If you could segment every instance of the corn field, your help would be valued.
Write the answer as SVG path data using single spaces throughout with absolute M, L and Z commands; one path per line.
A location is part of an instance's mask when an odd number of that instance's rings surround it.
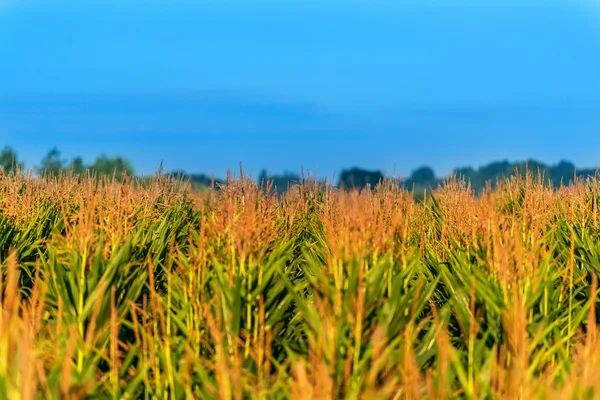
M 36 177 L 18 172 L 0 176 L 0 399 L 442 399 L 585 399 L 600 398 L 600 337 L 598 333 L 598 274 L 600 270 L 600 231 L 598 213 L 599 179 L 581 180 L 568 187 L 552 188 L 532 173 L 500 181 L 494 189 L 476 196 L 465 183 L 453 178 L 420 201 L 390 180 L 368 190 L 344 192 L 307 179 L 279 197 L 270 185 L 259 186 L 246 177 L 231 178 L 218 190 L 195 192 L 185 183 L 169 177 L 113 179 L 71 175 Z

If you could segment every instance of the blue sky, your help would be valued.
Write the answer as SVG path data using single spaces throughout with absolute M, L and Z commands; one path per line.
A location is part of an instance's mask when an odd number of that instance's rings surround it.
M 101 152 L 129 157 L 140 171 L 151 172 L 163 159 L 167 168 L 222 174 L 228 166 L 236 169 L 240 161 L 255 174 L 263 167 L 275 172 L 305 168 L 329 175 L 353 164 L 406 174 L 426 163 L 443 175 L 456 166 L 480 165 L 492 160 L 536 158 L 551 164 L 565 158 L 590 168 L 600 163 L 600 6 L 592 0 L 482 0 L 476 1 L 328 0 L 228 1 L 0 0 L 0 141 L 15 147 L 31 167 L 50 148 L 57 145 L 66 158 L 81 155 L 89 161 Z

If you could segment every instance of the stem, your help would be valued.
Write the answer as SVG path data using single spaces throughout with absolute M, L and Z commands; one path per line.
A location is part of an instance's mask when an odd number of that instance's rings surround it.
M 84 331 L 84 321 L 82 316 L 83 312 L 84 304 L 84 299 L 86 288 L 86 267 L 88 255 L 87 245 L 83 252 L 80 272 L 78 290 L 79 290 L 78 297 L 77 311 L 78 327 L 78 331 L 81 339 L 83 340 L 85 332 Z M 83 369 L 84 355 L 84 351 L 82 347 L 78 345 L 77 356 L 77 369 L 78 373 L 82 373 Z

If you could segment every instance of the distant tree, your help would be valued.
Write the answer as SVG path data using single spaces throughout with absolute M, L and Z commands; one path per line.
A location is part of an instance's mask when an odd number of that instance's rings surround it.
M 49 174 L 58 175 L 65 165 L 65 161 L 60 158 L 61 152 L 55 147 L 48 152 L 46 156 L 42 160 L 37 172 L 44 174 L 44 173 Z
M 377 184 L 384 179 L 384 175 L 379 171 L 369 171 L 355 167 L 348 170 L 344 170 L 340 173 L 339 182 L 339 186 L 344 188 L 351 189 L 355 188 L 360 189 L 364 188 L 368 186 L 374 187 Z
M 486 187 L 486 182 L 490 182 L 492 188 L 494 188 L 498 180 L 512 176 L 517 173 L 522 174 L 529 172 L 534 174 L 543 173 L 545 183 L 551 183 L 554 187 L 558 187 L 562 184 L 567 185 L 572 183 L 574 176 L 583 177 L 594 176 L 596 171 L 592 169 L 585 169 L 577 170 L 574 164 L 564 160 L 553 166 L 549 166 L 535 160 L 530 160 L 526 162 L 517 162 L 511 163 L 507 160 L 490 163 L 476 170 L 472 168 L 463 168 L 456 171 L 466 180 L 471 182 L 471 186 L 476 192 L 480 192 Z
M 129 176 L 133 176 L 135 172 L 133 167 L 131 163 L 127 160 L 121 157 L 110 158 L 103 154 L 96 158 L 95 162 L 89 168 L 94 171 L 100 175 L 107 175 L 111 176 L 114 174 L 117 179 L 121 179 L 125 175 Z
M 225 183 L 223 180 L 204 174 L 200 173 L 201 174 L 193 174 L 189 175 L 190 181 L 194 186 L 211 187 L 214 183 L 216 188 L 217 185 Z
M 558 187 L 562 184 L 566 185 L 573 181 L 576 173 L 576 169 L 574 164 L 565 160 L 561 160 L 557 165 L 550 167 L 549 171 L 551 180 L 554 186 Z
M 14 171 L 18 169 L 22 169 L 24 166 L 24 164 L 18 160 L 17 154 L 10 146 L 5 146 L 0 152 L 0 171 L 3 171 L 5 173 L 9 173 Z
M 462 178 L 466 180 L 468 180 L 474 176 L 475 172 L 474 168 L 470 167 L 463 167 L 461 168 L 457 168 L 453 170 L 453 172 L 456 176 L 456 177 L 460 179 Z
M 579 177 L 584 178 L 597 176 L 600 171 L 596 168 L 591 168 L 589 169 L 577 169 L 576 172 L 577 177 Z
M 210 188 L 213 183 L 213 177 L 202 173 L 196 174 L 189 174 L 184 171 L 178 170 L 169 173 L 174 177 L 178 178 L 184 181 L 189 181 L 193 189 L 203 189 Z M 222 179 L 214 178 L 215 189 L 218 189 L 218 185 L 225 183 Z
M 516 165 L 512 168 L 513 170 L 510 175 L 517 173 L 523 176 L 527 173 L 533 173 L 536 177 L 539 173 L 543 176 L 545 183 L 549 182 L 551 180 L 549 174 L 548 167 L 544 164 L 538 161 L 534 160 L 527 160 L 529 161 L 516 163 Z
M 416 197 L 422 197 L 425 190 L 432 190 L 438 185 L 438 181 L 432 168 L 424 166 L 417 169 L 412 172 L 409 178 L 402 182 L 402 185 L 408 190 L 414 191 Z
M 415 184 L 419 184 L 423 186 L 426 186 L 434 184 L 436 180 L 435 173 L 431 167 L 423 166 L 413 171 L 410 178 Z
M 513 175 L 515 171 L 515 164 L 511 164 L 508 160 L 504 160 L 491 163 L 481 167 L 476 171 L 471 179 L 473 189 L 477 192 L 481 192 L 486 186 L 486 182 L 490 182 L 491 186 L 494 187 L 499 179 Z
M 267 182 L 272 182 L 273 185 L 278 194 L 282 194 L 286 192 L 290 186 L 296 183 L 300 182 L 301 179 L 299 175 L 292 173 L 286 171 L 282 174 L 269 175 L 266 170 L 263 169 L 260 173 L 257 179 L 257 183 L 260 185 L 265 185 L 265 191 Z
M 499 176 L 510 172 L 512 165 L 507 159 L 502 161 L 498 161 L 490 163 L 484 166 L 480 167 L 478 172 L 482 174 L 487 177 L 495 176 Z
M 266 169 L 262 169 L 257 178 L 257 182 L 259 185 L 264 184 L 269 178 L 270 180 L 270 175 L 267 171 Z
M 73 159 L 71 163 L 70 170 L 71 171 L 75 174 L 81 175 L 82 174 L 88 169 L 88 167 L 84 165 L 83 159 L 81 157 L 77 157 Z

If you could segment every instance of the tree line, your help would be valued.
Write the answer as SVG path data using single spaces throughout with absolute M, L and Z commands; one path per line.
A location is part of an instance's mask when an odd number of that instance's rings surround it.
M 481 193 L 489 182 L 493 189 L 501 179 L 528 172 L 538 173 L 546 184 L 558 187 L 571 184 L 577 178 L 585 178 L 594 176 L 598 173 L 598 169 L 577 169 L 572 162 L 563 160 L 554 165 L 548 165 L 535 160 L 524 162 L 511 162 L 505 160 L 492 162 L 479 168 L 467 167 L 457 168 L 452 171 L 452 175 L 470 184 L 470 188 L 477 193 Z M 340 173 L 336 183 L 338 187 L 348 189 L 363 189 L 369 187 L 373 188 L 387 177 L 381 170 L 370 170 L 354 167 L 347 169 L 343 169 Z M 418 194 L 428 190 L 434 189 L 444 182 L 447 177 L 437 177 L 432 167 L 423 166 L 416 169 L 407 177 L 396 178 L 387 176 L 391 180 L 397 180 L 401 186 Z M 285 173 L 281 175 L 274 175 L 268 176 L 280 193 L 286 191 L 289 185 L 302 180 L 299 175 L 291 173 Z M 258 179 L 259 183 L 267 178 L 267 173 L 262 171 Z
M 475 192 L 481 192 L 489 181 L 493 188 L 498 180 L 527 170 L 540 173 L 546 182 L 556 187 L 570 184 L 576 178 L 583 178 L 596 175 L 598 169 L 577 169 L 574 164 L 568 161 L 562 161 L 554 165 L 549 165 L 533 160 L 526 162 L 511 162 L 504 160 L 490 163 L 479 168 L 467 167 L 457 168 L 453 172 L 458 178 L 467 181 Z M 81 174 L 87 171 L 100 175 L 115 175 L 118 180 L 124 175 L 133 176 L 135 171 L 130 161 L 122 157 L 108 157 L 103 154 L 97 157 L 93 163 L 86 165 L 81 157 L 76 157 L 69 161 L 61 157 L 61 153 L 57 148 L 53 148 L 44 157 L 35 171 L 40 174 L 58 174 L 59 172 L 70 171 L 75 174 Z M 336 185 L 346 189 L 362 189 L 375 186 L 384 179 L 385 175 L 381 170 L 370 170 L 354 167 L 341 170 Z M 400 185 L 417 193 L 433 189 L 443 182 L 444 177 L 437 177 L 433 169 L 427 166 L 423 166 L 414 170 L 407 178 L 387 178 L 398 180 Z M 302 177 L 298 174 L 288 172 L 270 175 L 263 169 L 256 178 L 258 184 L 264 184 L 267 180 L 272 182 L 278 193 L 285 193 L 289 187 L 301 181 Z M 224 180 L 204 174 L 188 173 L 184 171 L 175 171 L 171 173 L 188 181 L 197 188 L 223 185 Z M 25 164 L 20 160 L 15 150 L 7 146 L 0 150 L 0 170 L 6 173 L 25 168 Z
M 61 153 L 57 148 L 53 148 L 44 156 L 39 165 L 35 169 L 38 174 L 52 174 L 56 175 L 60 173 L 69 171 L 75 174 L 82 174 L 87 171 L 100 175 L 115 175 L 117 179 L 121 179 L 124 175 L 133 176 L 135 171 L 131 163 L 126 159 L 122 157 L 109 157 L 103 154 L 97 157 L 93 163 L 89 164 L 85 164 L 82 157 L 76 157 L 69 161 L 61 157 Z M 25 169 L 25 163 L 19 159 L 16 151 L 9 146 L 5 146 L 0 152 L 0 171 L 7 173 Z

